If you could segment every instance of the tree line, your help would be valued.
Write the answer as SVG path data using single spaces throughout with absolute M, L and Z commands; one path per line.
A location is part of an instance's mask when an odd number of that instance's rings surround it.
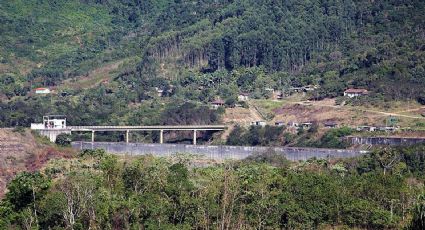
M 290 163 L 282 157 L 271 153 L 253 156 L 243 161 L 208 165 L 197 167 L 196 159 L 189 155 L 180 155 L 172 159 L 145 156 L 124 160 L 99 150 L 87 150 L 80 152 L 77 158 L 69 160 L 52 160 L 42 172 L 21 173 L 9 183 L 7 195 L 0 202 L 0 227 L 7 229 L 129 229 L 133 228 L 202 229 L 218 228 L 225 229 L 250 229 L 254 228 L 271 229 L 296 229 L 342 227 L 349 228 L 398 229 L 404 227 L 408 229 L 419 229 L 424 226 L 423 201 L 424 157 L 424 145 L 409 147 L 377 150 L 361 158 L 340 160 L 311 160 L 304 162 Z

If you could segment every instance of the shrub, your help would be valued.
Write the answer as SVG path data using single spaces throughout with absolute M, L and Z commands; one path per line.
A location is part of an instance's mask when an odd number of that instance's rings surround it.
M 70 146 L 71 144 L 72 138 L 71 140 L 71 135 L 69 134 L 59 134 L 56 139 L 55 143 L 60 146 Z
M 20 126 L 16 127 L 13 129 L 13 133 L 14 132 L 21 134 L 24 134 L 25 132 L 25 128 Z

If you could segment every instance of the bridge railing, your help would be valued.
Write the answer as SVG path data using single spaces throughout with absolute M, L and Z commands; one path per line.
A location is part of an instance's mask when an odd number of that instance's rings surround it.
M 227 127 L 223 125 L 190 125 L 184 126 L 186 125 L 182 125 L 178 126 L 67 126 L 68 129 L 75 130 L 75 131 L 82 130 L 88 130 L 88 131 L 92 130 L 96 131 L 97 130 L 223 130 L 227 129 Z

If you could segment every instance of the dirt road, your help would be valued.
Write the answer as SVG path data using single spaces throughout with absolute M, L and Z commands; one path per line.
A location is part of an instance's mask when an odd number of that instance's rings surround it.
M 425 105 L 424 107 L 399 111 L 397 113 L 391 112 L 378 111 L 371 109 L 365 109 L 353 107 L 349 107 L 349 108 L 364 112 L 379 114 L 383 116 L 390 116 L 403 117 L 415 119 L 425 119 L 425 117 L 419 116 L 407 115 L 401 114 L 399 113 L 415 111 L 423 109 L 425 109 Z M 330 108 L 341 108 L 344 106 L 331 105 L 333 104 L 326 103 L 322 103 L 307 101 L 299 101 L 297 102 L 291 102 L 289 103 L 295 104 L 299 104 L 309 106 L 329 107 Z

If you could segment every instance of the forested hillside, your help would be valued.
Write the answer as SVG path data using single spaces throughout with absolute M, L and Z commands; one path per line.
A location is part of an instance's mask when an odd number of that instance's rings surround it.
M 288 88 L 307 85 L 320 85 L 319 89 L 311 94 L 311 98 L 319 99 L 339 96 L 348 87 L 366 88 L 371 91 L 369 97 L 374 100 L 416 100 L 425 103 L 424 51 L 425 47 L 424 17 L 425 2 L 420 0 L 400 1 L 372 1 L 366 0 L 322 1 L 220 0 L 190 1 L 120 1 L 116 0 L 54 1 L 45 0 L 13 1 L 6 0 L 0 4 L 0 85 L 1 109 L 7 112 L 1 114 L 0 125 L 24 125 L 32 120 L 18 121 L 27 110 L 35 114 L 79 112 L 76 119 L 90 121 L 82 116 L 97 117 L 97 122 L 108 123 L 129 122 L 125 117 L 131 117 L 127 104 L 148 103 L 151 108 L 159 105 L 153 101 L 152 91 L 156 88 L 163 89 L 174 101 L 178 99 L 208 102 L 219 96 L 228 101 L 241 91 L 250 93 L 256 98 L 268 97 L 268 88 L 284 91 Z M 90 77 L 89 72 L 103 66 L 108 63 L 123 63 L 113 73 L 107 84 L 93 85 L 89 91 L 66 86 L 62 80 L 77 81 L 82 76 Z M 33 89 L 40 86 L 57 87 L 58 94 L 48 98 L 28 97 Z M 90 104 L 84 108 L 76 108 L 82 104 Z

